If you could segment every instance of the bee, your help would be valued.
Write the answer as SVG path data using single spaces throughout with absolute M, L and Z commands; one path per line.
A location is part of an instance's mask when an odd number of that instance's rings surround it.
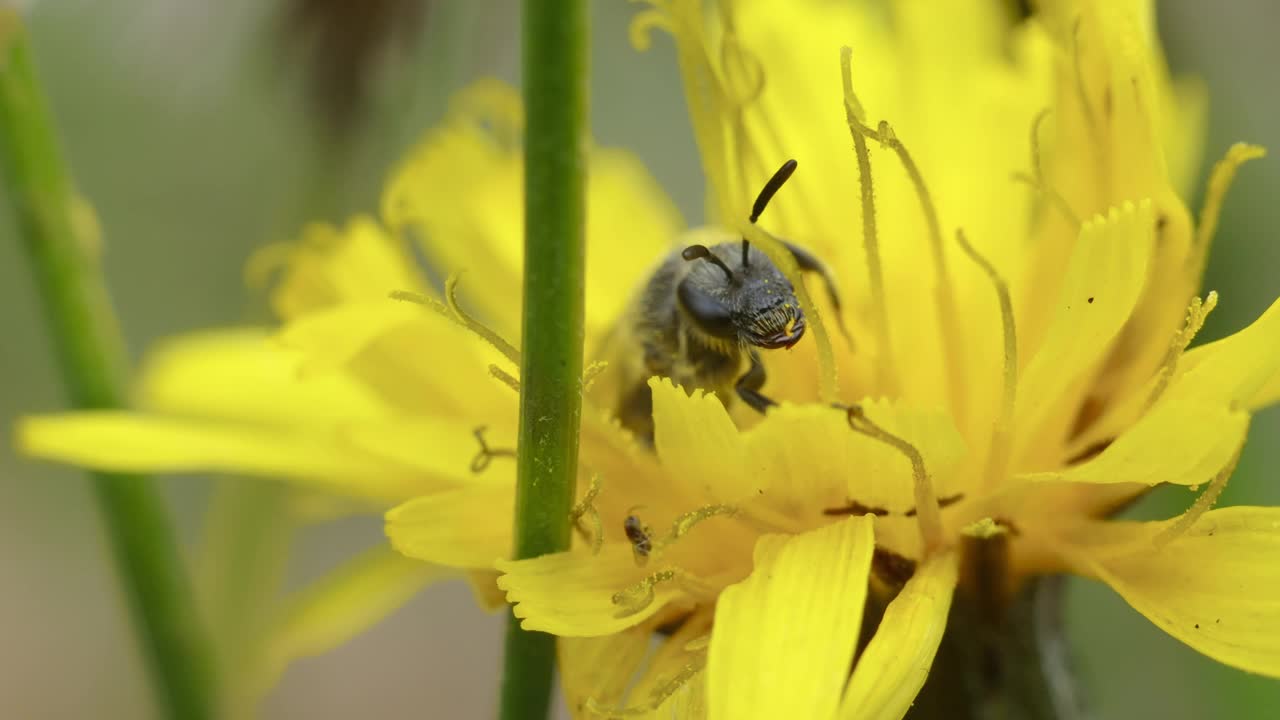
M 647 381 L 652 375 L 667 377 L 687 389 L 697 388 L 716 393 L 727 407 L 734 395 L 761 414 L 776 403 L 761 392 L 767 376 L 758 351 L 793 347 L 805 334 L 806 320 L 792 285 L 767 255 L 744 239 L 711 245 L 693 244 L 667 256 L 640 289 L 624 321 L 612 335 L 614 365 L 621 368 L 615 411 L 622 425 L 651 445 L 653 440 L 652 397 Z M 834 309 L 839 313 L 840 301 L 828 269 L 814 254 L 784 241 L 802 272 L 817 272 L 823 279 Z M 754 224 L 777 192 L 797 168 L 796 160 L 788 160 L 767 182 L 756 199 L 748 220 Z

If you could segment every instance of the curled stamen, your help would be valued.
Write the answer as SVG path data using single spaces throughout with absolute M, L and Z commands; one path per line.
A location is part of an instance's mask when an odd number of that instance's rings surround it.
M 1264 157 L 1266 153 L 1265 149 L 1259 146 L 1242 143 L 1236 143 L 1231 147 L 1223 158 L 1216 163 L 1211 173 L 1202 208 L 1196 234 L 1195 247 L 1190 259 L 1197 274 L 1201 273 L 1215 234 L 1224 200 L 1238 170 L 1246 162 Z
M 445 297 L 450 310 L 459 322 L 483 339 L 500 352 L 517 367 L 521 365 L 520 353 L 507 341 L 498 334 L 463 311 L 456 299 L 456 289 L 461 276 L 461 272 L 454 272 L 447 280 L 445 286 Z
M 1156 535 L 1152 541 L 1154 546 L 1157 550 L 1161 549 L 1169 543 L 1184 534 L 1207 512 L 1211 509 L 1225 488 L 1229 479 L 1236 469 L 1240 456 L 1239 449 L 1225 467 L 1215 475 L 1204 492 L 1197 499 L 1189 509 L 1185 512 L 1172 524 Z
M 498 380 L 509 387 L 516 392 L 520 393 L 520 384 L 519 380 L 496 365 L 491 363 L 488 367 L 489 373 L 492 377 Z
M 408 302 L 425 307 L 457 323 L 475 334 L 500 352 L 517 367 L 520 365 L 520 354 L 513 346 L 498 334 L 464 312 L 456 301 L 456 287 L 461 273 L 455 273 L 446 281 L 446 294 L 447 304 L 433 298 L 413 292 L 401 290 L 392 291 L 388 296 L 394 300 Z M 490 374 L 519 391 L 519 381 L 494 365 L 490 365 Z
M 983 482 L 993 484 L 999 482 L 1006 470 L 1011 443 L 1013 419 L 1016 405 L 1017 373 L 1018 368 L 1016 330 L 1010 291 L 1007 284 L 992 264 L 971 245 L 962 230 L 957 229 L 957 242 L 973 262 L 978 265 L 987 276 L 997 295 L 1001 314 L 1003 345 L 1003 363 L 1002 402 L 1000 413 L 995 424 Z
M 1042 157 L 1039 138 L 1040 136 L 1040 128 L 1044 120 L 1050 113 L 1051 109 L 1047 107 L 1039 111 L 1033 120 L 1030 133 L 1031 163 L 1034 181 L 1038 184 L 1042 183 L 1043 179 Z
M 655 29 L 660 29 L 673 32 L 672 26 L 665 12 L 654 7 L 637 14 L 632 20 L 628 29 L 629 40 L 634 50 L 641 52 L 647 51 L 651 45 L 650 33 Z
M 661 583 L 674 581 L 677 577 L 677 571 L 673 569 L 668 569 L 653 574 L 643 579 L 638 583 L 613 594 L 610 601 L 620 609 L 614 615 L 618 618 L 628 617 L 643 611 L 652 603 L 655 597 L 655 586 Z
M 591 543 L 592 555 L 598 555 L 603 545 L 603 523 L 594 503 L 601 489 L 601 481 L 599 473 L 593 473 L 587 490 L 580 502 L 574 505 L 570 512 L 570 520 L 580 532 L 587 536 Z M 591 527 L 590 532 L 584 528 L 582 522 L 584 518 L 589 522 Z
M 874 189 L 869 156 L 865 135 L 857 129 L 860 123 L 855 112 L 861 108 L 854 94 L 851 71 L 851 48 L 845 46 L 841 51 L 841 64 L 845 110 L 854 144 L 859 176 L 863 235 L 869 278 L 869 286 L 873 307 L 873 328 L 878 346 L 877 363 L 877 383 L 881 391 L 890 395 L 896 395 L 898 385 L 893 364 L 882 262 L 880 257 L 875 212 Z
M 925 467 L 922 454 L 913 444 L 885 430 L 871 420 L 859 405 L 846 407 L 847 422 L 852 430 L 892 446 L 908 458 L 912 467 L 914 482 L 913 488 L 921 533 L 927 553 L 939 549 L 944 545 L 939 502 L 930 477 Z
M 447 305 L 431 297 L 409 291 L 401 290 L 396 290 L 389 293 L 389 298 L 394 300 L 406 302 L 426 307 L 452 320 L 456 320 L 449 310 Z
M 1184 326 L 1173 336 L 1157 374 L 1157 380 L 1147 401 L 1148 409 L 1156 403 L 1166 390 L 1176 371 L 1178 361 L 1203 325 L 1207 317 L 1216 306 L 1218 298 L 1216 291 L 1211 291 L 1203 301 L 1198 297 L 1193 298 L 1188 308 Z
M 674 542 L 692 530 L 695 526 L 708 519 L 719 516 L 731 517 L 737 514 L 738 510 L 736 506 L 725 504 L 713 504 L 682 514 L 674 520 L 669 534 L 662 543 L 664 547 Z
M 470 468 L 472 473 L 478 474 L 487 469 L 493 458 L 498 457 L 515 457 L 517 452 L 513 449 L 503 448 L 494 449 L 489 447 L 484 437 L 487 426 L 478 426 L 473 430 L 473 434 L 480 446 L 478 453 L 471 461 Z
M 1011 175 L 1013 180 L 1024 183 L 1037 192 L 1048 198 L 1052 203 L 1074 228 L 1078 228 L 1083 224 L 1079 216 L 1060 193 L 1050 186 L 1022 172 L 1016 172 Z

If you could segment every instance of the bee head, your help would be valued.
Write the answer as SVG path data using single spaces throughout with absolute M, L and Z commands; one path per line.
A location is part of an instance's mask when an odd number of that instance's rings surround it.
M 747 264 L 741 264 L 738 245 L 731 241 L 710 247 L 696 245 L 686 248 L 681 255 L 687 260 L 705 260 L 701 267 L 692 268 L 679 284 L 677 294 L 683 313 L 700 332 L 712 338 L 768 349 L 789 348 L 802 338 L 805 328 L 805 319 L 791 283 L 768 257 L 756 248 L 748 248 Z
M 677 290 L 680 306 L 699 331 L 712 338 L 769 349 L 789 348 L 802 338 L 805 328 L 805 319 L 791 283 L 766 255 L 743 238 L 740 247 L 735 243 L 721 243 L 709 248 L 703 245 L 693 245 L 682 251 L 682 257 L 687 261 L 705 260 L 702 266 L 693 268 L 680 283 Z M 773 196 L 797 168 L 796 160 L 788 160 L 769 180 L 756 199 L 749 220 L 754 224 Z

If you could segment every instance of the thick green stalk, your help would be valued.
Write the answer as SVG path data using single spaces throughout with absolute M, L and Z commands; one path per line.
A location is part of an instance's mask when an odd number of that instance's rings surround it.
M 0 165 L 6 186 L 4 191 L 15 213 L 31 263 L 31 272 L 41 293 L 65 386 L 74 405 L 81 408 L 118 408 L 124 403 L 122 345 L 88 237 L 77 233 L 73 192 L 60 156 L 46 104 L 34 76 L 26 35 L 19 18 L 13 10 L 0 9 Z M 214 717 L 215 695 L 214 667 L 208 644 L 198 622 L 189 585 L 162 499 L 147 479 L 133 474 L 94 474 L 96 492 L 119 569 L 167 716 L 187 720 Z
M 525 0 L 523 7 L 523 74 L 527 123 L 525 135 L 525 249 L 520 418 L 514 552 L 517 558 L 529 558 L 568 549 L 578 452 L 584 319 L 585 147 L 587 128 L 587 82 L 588 10 L 586 0 Z M 508 630 L 500 715 L 505 720 L 547 717 L 549 708 L 555 657 L 555 638 L 549 635 L 522 631 L 513 617 Z

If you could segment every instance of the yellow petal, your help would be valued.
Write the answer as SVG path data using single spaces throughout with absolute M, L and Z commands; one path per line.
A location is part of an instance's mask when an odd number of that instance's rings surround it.
M 1211 387 L 1232 403 L 1249 410 L 1256 410 L 1280 400 L 1280 300 L 1277 300 L 1250 326 L 1223 339 L 1197 347 L 1184 355 L 1180 364 L 1182 376 Z
M 333 433 L 309 433 L 267 429 L 248 425 L 158 417 L 126 412 L 101 411 L 30 417 L 19 421 L 16 440 L 22 452 L 35 457 L 77 464 L 93 469 L 122 472 L 206 472 L 235 473 L 282 478 L 307 487 L 380 502 L 395 502 L 430 487 L 406 468 L 358 450 Z
M 482 81 L 463 91 L 445 123 L 416 150 L 389 185 L 382 204 L 389 224 L 395 228 L 410 226 L 421 234 L 427 254 L 446 271 L 467 270 L 460 294 L 501 332 L 517 332 L 521 301 L 523 165 L 518 136 L 523 130 L 517 90 L 496 81 Z M 588 158 L 591 180 L 587 189 L 587 324 L 590 335 L 612 328 L 632 293 L 637 273 L 653 265 L 668 251 L 681 224 L 677 211 L 636 157 L 624 151 L 593 148 Z
M 267 672 L 273 679 L 294 659 L 321 654 L 338 647 L 383 620 L 429 584 L 450 574 L 450 570 L 403 557 L 384 547 L 365 553 L 299 592 L 289 601 L 277 626 L 266 640 L 264 652 Z
M 209 419 L 250 421 L 256 424 L 305 427 L 326 426 L 384 417 L 387 410 L 373 393 L 348 377 L 332 374 L 301 379 L 296 371 L 301 358 L 270 340 L 266 329 L 236 328 L 192 333 L 165 340 L 150 351 L 139 373 L 137 396 L 139 405 L 148 410 Z
M 1249 423 L 1249 414 L 1232 409 L 1219 398 L 1204 396 L 1205 388 L 1185 382 L 1169 389 L 1157 405 L 1095 458 L 1064 470 L 1018 475 L 1014 481 L 1050 482 L 1057 481 L 1112 484 L 1124 483 L 1197 485 L 1208 481 L 1232 460 L 1245 439 Z
M 944 632 L 957 576 L 957 557 L 950 552 L 932 558 L 920 566 L 888 608 L 875 634 L 859 659 L 840 706 L 838 717 L 850 720 L 898 720 L 905 715 L 925 681 Z
M 1150 523 L 1091 523 L 1076 534 L 1076 544 L 1059 548 L 1078 571 L 1107 583 L 1152 622 L 1195 649 L 1225 664 L 1273 677 L 1280 677 L 1280 544 L 1280 508 L 1234 507 L 1208 511 L 1184 534 L 1157 550 L 1152 539 L 1176 520 Z
M 1015 466 L 1059 457 L 1055 451 L 1066 439 L 1080 399 L 1078 391 L 1105 358 L 1109 346 L 1126 323 L 1144 287 L 1153 241 L 1153 222 L 1149 202 L 1136 207 L 1131 204 L 1085 223 L 1064 274 L 1059 294 L 1044 339 L 1019 379 L 1015 425 Z
M 644 671 L 629 693 L 625 707 L 612 709 L 606 705 L 600 709 L 620 710 L 614 714 L 653 720 L 667 720 L 672 717 L 687 720 L 700 720 L 707 717 L 705 691 L 705 672 L 707 649 L 712 620 L 713 608 L 698 610 L 681 621 L 677 629 L 656 648 Z M 606 713 L 603 717 L 613 717 Z M 589 714 L 585 717 L 595 719 Z
M 903 514 L 915 507 L 911 462 L 897 449 L 850 429 L 845 411 L 819 405 L 782 406 L 771 410 L 765 420 L 745 433 L 747 477 L 738 482 L 747 486 L 744 495 L 759 494 L 758 500 L 743 509 L 754 514 L 761 505 L 793 521 L 796 528 L 812 527 L 826 509 L 844 507 L 855 501 L 863 505 Z M 865 400 L 860 406 L 879 427 L 910 442 L 921 452 L 928 472 L 932 475 L 936 492 L 945 498 L 962 490 L 955 470 L 966 453 L 965 443 L 946 411 L 915 408 L 900 402 Z
M 651 585 L 652 595 L 641 602 L 625 606 L 614 602 L 615 593 L 642 588 L 642 582 L 665 569 L 661 566 L 636 566 L 629 543 L 606 544 L 598 555 L 583 553 L 558 553 L 527 560 L 497 562 L 495 566 L 503 573 L 498 582 L 500 588 L 506 591 L 516 617 L 521 618 L 523 629 L 542 631 L 565 637 L 594 637 L 618 632 L 641 623 L 671 602 L 687 604 L 691 598 L 711 599 L 715 596 L 701 587 L 701 581 L 684 576 L 671 578 Z M 645 593 L 637 592 L 635 597 L 643 597 Z
M 477 569 L 491 567 L 495 560 L 509 556 L 512 547 L 511 522 L 514 512 L 514 488 L 510 483 L 480 482 L 462 488 L 437 492 L 407 502 L 386 513 L 385 533 L 395 549 L 412 558 L 446 566 Z
M 375 340 L 397 326 L 409 323 L 427 310 L 409 303 L 383 297 L 371 300 L 347 302 L 303 315 L 285 325 L 276 338 L 280 345 L 301 352 L 303 359 L 297 371 L 304 374 L 321 373 L 343 367 Z
M 425 284 L 407 260 L 398 241 L 370 217 L 358 216 L 341 229 L 319 224 L 306 228 L 300 241 L 284 249 L 286 267 L 285 276 L 272 295 L 272 306 L 283 319 L 291 319 L 304 313 L 346 301 L 378 300 L 397 290 L 420 292 L 425 289 Z
M 453 418 L 422 416 L 400 420 L 355 424 L 341 428 L 341 435 L 344 441 L 365 452 L 414 471 L 425 479 L 437 479 L 440 486 L 467 485 L 473 482 L 506 483 L 508 487 L 514 487 L 515 473 L 515 427 L 486 427 L 482 435 L 489 453 L 487 461 L 475 433 L 475 429 Z
M 744 471 L 744 452 L 742 439 L 720 400 L 715 395 L 696 390 L 689 394 L 666 378 L 654 378 L 649 381 L 653 397 L 653 413 L 655 428 L 655 447 L 663 465 L 671 476 L 682 478 L 709 496 L 723 502 L 734 502 L 754 492 L 753 481 Z
M 731 720 L 790 717 L 828 718 L 837 706 L 859 638 L 871 559 L 874 549 L 871 518 L 852 517 L 799 536 L 764 536 L 756 545 L 754 571 L 746 580 L 723 590 L 717 605 L 708 659 L 707 686 L 709 717 Z
M 619 633 L 599 637 L 583 638 L 559 638 L 557 646 L 562 689 L 566 703 L 576 717 L 589 717 L 587 706 L 589 700 L 599 707 L 613 708 L 619 706 L 641 663 L 648 653 L 653 628 L 646 625 L 629 628 Z
M 674 205 L 638 158 L 627 151 L 602 148 L 591 151 L 589 170 L 590 179 L 587 190 L 587 248 L 586 297 L 591 299 L 587 307 L 585 320 L 589 334 L 600 335 L 614 328 L 636 289 L 637 278 L 647 279 L 649 273 L 671 252 L 683 223 Z

